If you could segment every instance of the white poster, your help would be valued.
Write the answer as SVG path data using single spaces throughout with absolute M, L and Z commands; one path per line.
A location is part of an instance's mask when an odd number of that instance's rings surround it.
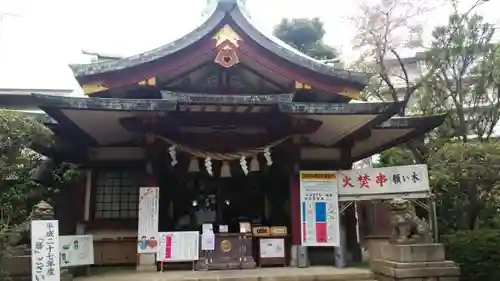
M 380 199 L 388 199 L 396 197 L 410 197 L 414 194 L 423 193 L 427 194 L 430 190 L 428 175 L 428 170 L 426 165 L 410 165 L 406 166 L 399 166 L 379 168 L 371 168 L 352 170 L 339 171 L 339 195 L 342 200 L 357 200 Z
M 60 281 L 59 247 L 59 239 L 58 220 L 36 220 L 31 222 L 31 237 L 32 271 L 32 281 Z
M 157 253 L 158 244 L 159 200 L 159 187 L 141 187 L 139 192 L 138 215 L 138 248 L 137 250 L 139 254 L 144 253 Z
M 214 233 L 203 233 L 201 236 L 202 241 L 201 244 L 201 250 L 206 251 L 211 251 L 215 250 L 215 237 Z
M 260 257 L 263 258 L 284 258 L 285 256 L 285 246 L 283 237 L 278 239 L 276 238 L 274 239 L 260 239 L 259 247 L 260 249 Z
M 70 236 L 59 236 L 60 254 L 60 263 L 62 268 L 66 267 L 79 266 L 90 265 L 94 264 L 94 258 L 93 235 L 72 235 Z
M 159 244 L 157 253 L 156 257 L 157 261 L 170 262 L 175 262 L 194 261 L 199 259 L 199 248 L 200 244 L 199 239 L 200 235 L 198 231 L 184 231 L 180 232 L 159 232 Z
M 301 245 L 306 246 L 339 246 L 340 242 L 338 194 L 338 189 L 337 172 L 331 171 L 301 171 L 300 175 L 301 221 Z

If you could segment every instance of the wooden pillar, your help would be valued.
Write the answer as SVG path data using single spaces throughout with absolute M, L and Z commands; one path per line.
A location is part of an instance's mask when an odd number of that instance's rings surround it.
M 290 206 L 291 228 L 291 237 L 292 245 L 301 245 L 301 225 L 300 202 L 300 182 L 299 175 L 297 174 L 295 175 L 291 175 L 290 180 Z
M 154 135 L 150 134 L 147 134 L 146 137 L 146 170 L 146 180 L 145 182 L 148 186 L 153 187 L 157 186 L 158 182 L 156 176 L 154 172 L 154 168 L 155 142 L 156 141 Z
M 289 171 L 290 178 L 289 179 L 289 191 L 290 217 L 291 253 L 290 266 L 297 266 L 297 248 L 301 243 L 301 233 L 302 225 L 301 227 L 300 198 L 300 150 L 301 152 L 300 144 L 300 140 L 298 136 L 293 138 L 291 147 Z
M 352 255 L 352 262 L 361 262 L 361 248 L 358 242 L 357 231 L 357 225 L 356 210 L 354 204 L 345 210 L 343 217 L 343 222 L 345 226 L 346 243 L 347 249 Z M 352 159 L 352 152 L 353 142 L 347 142 L 341 145 L 341 155 L 340 168 L 343 170 L 348 170 L 352 169 L 353 160 Z

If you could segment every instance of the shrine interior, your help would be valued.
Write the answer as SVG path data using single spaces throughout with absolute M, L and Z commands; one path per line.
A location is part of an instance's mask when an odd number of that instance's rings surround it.
M 264 161 L 259 161 L 259 171 L 252 171 L 246 176 L 239 165 L 231 165 L 230 169 L 224 172 L 221 166 L 214 166 L 214 174 L 223 174 L 229 172 L 228 177 L 217 176 L 213 177 L 208 175 L 201 160 L 198 164 L 198 169 L 189 173 L 188 167 L 178 169 L 170 167 L 170 161 L 166 160 L 157 161 L 156 165 L 161 172 L 156 173 L 160 189 L 159 210 L 159 231 L 176 231 L 201 230 L 202 223 L 212 223 L 216 225 L 228 225 L 228 232 L 239 232 L 239 222 L 251 222 L 254 226 L 265 225 L 277 225 L 290 227 L 289 201 L 289 179 L 284 162 L 280 158 L 280 150 L 278 149 L 274 152 L 275 158 L 272 166 L 267 166 Z M 189 159 L 181 159 L 178 166 L 190 166 Z M 218 233 L 218 228 L 213 230 Z M 169 159 L 165 157 L 161 159 Z

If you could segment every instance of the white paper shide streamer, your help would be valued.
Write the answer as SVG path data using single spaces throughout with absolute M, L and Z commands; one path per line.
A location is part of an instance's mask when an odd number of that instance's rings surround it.
M 268 166 L 271 166 L 273 163 L 271 156 L 270 148 L 268 147 L 264 149 L 264 156 Z
M 240 160 L 240 165 L 245 175 L 248 175 L 249 170 L 248 169 L 247 162 L 245 156 L 242 156 Z
M 213 176 L 213 172 L 212 167 L 211 159 L 210 157 L 206 157 L 205 161 L 205 165 L 207 172 L 210 176 Z
M 169 147 L 169 153 L 171 157 L 171 165 L 175 167 L 178 162 L 176 158 L 176 145 L 173 145 Z

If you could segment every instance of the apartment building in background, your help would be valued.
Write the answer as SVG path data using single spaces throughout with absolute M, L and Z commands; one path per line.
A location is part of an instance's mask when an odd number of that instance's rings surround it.
M 472 74 L 468 74 L 463 81 L 464 87 L 467 87 L 472 93 L 463 100 L 463 106 L 467 117 L 467 114 L 473 114 L 478 115 L 483 114 L 495 103 L 499 102 L 497 95 L 492 89 L 488 89 L 487 95 L 475 100 L 472 94 L 473 88 L 473 78 Z M 414 82 L 416 81 L 426 74 L 429 68 L 425 61 L 425 52 L 418 52 L 413 56 L 401 59 L 410 81 Z M 396 59 L 388 59 L 385 64 L 385 67 L 390 68 L 392 75 L 391 80 L 398 91 L 398 95 L 399 101 L 403 99 L 406 92 L 406 82 L 400 78 L 405 76 L 399 61 Z M 419 102 L 421 98 L 420 94 L 417 90 L 412 96 L 407 106 L 407 113 L 411 115 L 413 114 L 418 115 L 422 114 L 419 106 Z M 495 137 L 500 137 L 500 122 L 496 123 L 492 136 Z M 453 101 L 450 97 L 445 108 L 449 110 L 454 110 L 455 106 Z M 476 138 L 478 135 L 470 135 L 469 138 Z M 372 101 L 378 99 L 371 97 Z M 391 97 L 386 98 L 391 100 Z

